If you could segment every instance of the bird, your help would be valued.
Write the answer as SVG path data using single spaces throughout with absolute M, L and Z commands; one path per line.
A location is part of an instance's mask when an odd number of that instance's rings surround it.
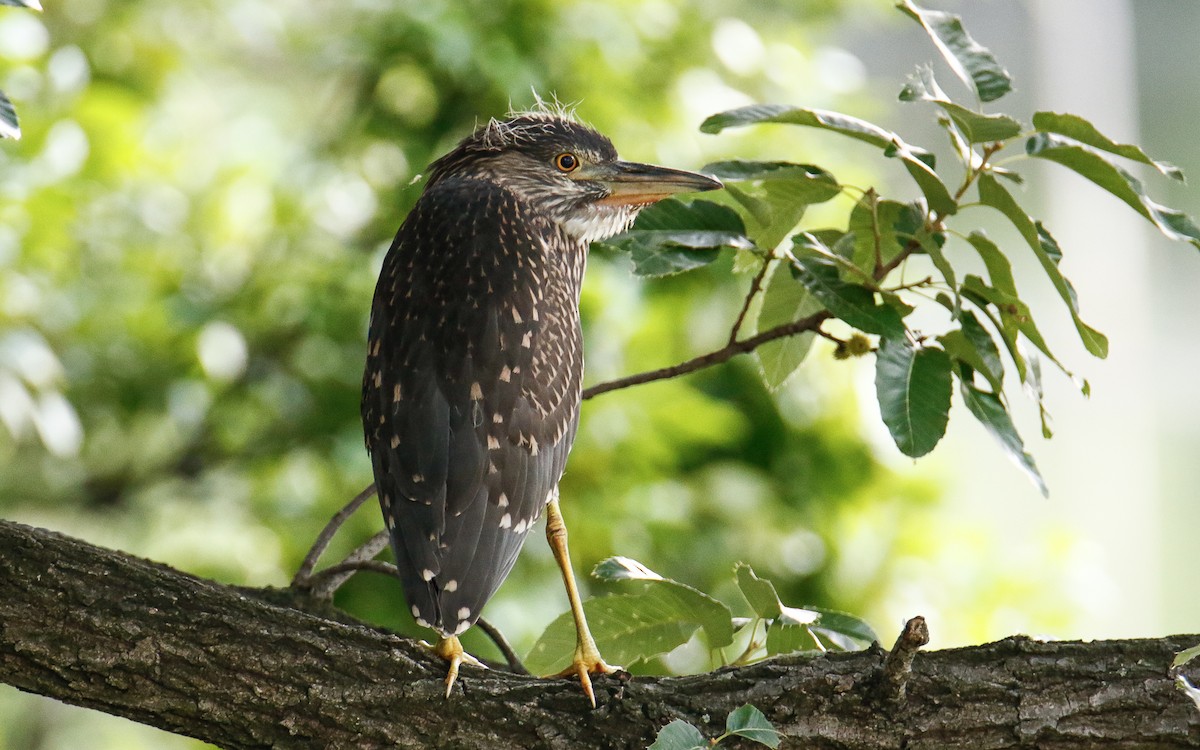
M 587 625 L 571 565 L 558 488 L 579 423 L 584 362 L 579 300 L 589 245 L 628 229 L 641 208 L 671 195 L 720 189 L 720 181 L 698 173 L 620 160 L 611 141 L 563 108 L 544 105 L 483 123 L 429 167 L 423 191 L 399 229 L 383 261 L 370 311 L 361 414 L 379 500 L 405 599 L 417 624 L 439 634 L 432 651 L 448 663 L 444 694 L 449 698 L 462 663 L 479 664 L 458 641 L 513 568 L 522 544 L 545 511 L 547 537 L 564 582 L 578 637 L 571 666 L 557 677 L 577 675 L 593 708 L 596 700 L 589 675 L 616 671 L 602 659 Z

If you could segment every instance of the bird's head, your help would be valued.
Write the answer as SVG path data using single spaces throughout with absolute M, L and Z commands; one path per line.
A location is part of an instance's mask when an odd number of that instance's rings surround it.
M 440 180 L 458 178 L 487 180 L 506 188 L 533 207 L 541 211 L 573 237 L 588 242 L 607 238 L 628 228 L 641 208 L 674 194 L 721 189 L 720 181 L 697 173 L 620 160 L 610 139 L 560 112 L 535 112 L 517 114 L 503 121 L 494 120 L 481 127 L 431 166 L 430 187 Z

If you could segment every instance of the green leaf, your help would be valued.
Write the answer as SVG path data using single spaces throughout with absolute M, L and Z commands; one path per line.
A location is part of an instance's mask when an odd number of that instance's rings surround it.
M 741 208 L 747 216 L 746 234 L 761 248 L 773 249 L 796 227 L 808 206 L 830 200 L 841 192 L 841 188 L 831 174 L 819 167 L 782 162 L 725 161 L 706 165 L 704 171 L 720 177 L 725 183 L 725 191 L 716 195 L 717 200 L 733 204 Z
M 903 336 L 905 329 L 901 317 L 892 307 L 876 303 L 874 293 L 866 287 L 844 281 L 839 276 L 837 263 L 826 246 L 812 235 L 807 233 L 796 237 L 797 249 L 803 251 L 797 254 L 796 265 L 800 280 L 826 309 L 846 323 L 867 333 L 892 336 Z
M 0 138 L 6 137 L 15 139 L 19 139 L 21 135 L 18 118 L 14 108 L 11 102 L 4 93 L 0 90 Z
M 900 158 L 933 209 L 945 216 L 956 212 L 957 204 L 934 170 L 936 160 L 929 152 L 907 144 L 895 133 L 855 117 L 825 110 L 779 105 L 750 105 L 711 116 L 702 123 L 700 130 L 706 133 L 717 133 L 727 128 L 766 123 L 781 123 L 808 126 L 835 132 L 873 145 L 884 150 L 886 156 Z
M 606 559 L 597 564 L 592 572 L 592 576 L 600 581 L 611 582 L 628 580 L 651 581 L 662 581 L 666 579 L 637 561 L 627 557 L 615 556 Z
M 823 307 L 801 282 L 792 276 L 790 263 L 776 261 L 776 265 L 766 278 L 754 326 L 755 333 L 760 333 L 782 325 L 802 319 L 820 311 Z M 795 372 L 811 350 L 816 333 L 807 332 L 769 342 L 756 348 L 754 354 L 765 382 L 770 389 L 777 389 Z
M 1009 456 L 1025 473 L 1044 496 L 1048 496 L 1048 489 L 1043 478 L 1037 468 L 1034 459 L 1025 451 L 1023 443 L 1002 400 L 995 394 L 979 389 L 965 380 L 960 380 L 960 392 L 969 410 L 1000 443 L 1002 447 Z
M 814 630 L 828 637 L 832 635 L 842 636 L 859 642 L 859 644 L 837 644 L 844 650 L 852 650 L 868 646 L 878 640 L 878 636 L 866 621 L 856 616 L 841 611 L 806 605 L 803 609 L 817 613 L 818 619 L 813 626 Z
M 659 732 L 654 743 L 647 750 L 709 750 L 711 746 L 696 727 L 681 719 L 676 719 L 662 728 Z
M 728 715 L 726 723 L 726 734 L 744 738 L 771 748 L 779 747 L 781 735 L 759 709 L 752 705 L 746 704 L 735 710 Z
M 998 349 L 992 336 L 971 311 L 963 310 L 959 313 L 960 329 L 952 330 L 939 337 L 939 341 L 952 359 L 969 365 L 972 369 L 981 373 L 988 381 L 994 392 L 1002 391 L 1004 370 Z
M 884 337 L 876 354 L 876 386 L 881 415 L 897 446 L 904 454 L 914 458 L 925 455 L 935 447 L 945 433 L 951 402 L 951 359 L 944 350 L 934 347 L 913 348 L 904 338 Z
M 848 227 L 854 238 L 854 251 L 850 259 L 854 265 L 862 271 L 865 277 L 871 277 L 877 265 L 885 265 L 894 259 L 923 228 L 925 217 L 922 205 L 880 199 L 872 188 L 855 205 L 851 211 Z
M 1181 667 L 1200 656 L 1200 644 L 1177 653 L 1171 664 L 1171 668 L 1174 669 Z
M 1184 213 L 1159 204 L 1148 197 L 1141 182 L 1093 148 L 1051 133 L 1038 133 L 1025 142 L 1028 155 L 1060 164 L 1079 174 L 1124 202 L 1153 224 L 1169 239 L 1188 242 L 1200 249 L 1200 228 Z
M 647 591 L 639 594 L 621 594 L 586 600 L 583 605 L 592 633 L 600 650 L 611 662 L 627 665 L 667 653 L 688 641 L 701 625 L 686 603 L 661 592 Z M 554 620 L 539 637 L 525 659 L 525 666 L 536 675 L 557 672 L 568 664 L 576 644 L 575 625 L 569 611 Z
M 1016 137 L 1021 133 L 1022 127 L 1020 122 L 1006 115 L 980 113 L 962 106 L 950 100 L 935 80 L 931 66 L 921 65 L 902 90 L 899 97 L 902 102 L 924 101 L 936 104 L 950 117 L 968 144 L 1004 141 Z
M 979 196 L 983 203 L 999 211 L 1007 217 L 1032 249 L 1047 276 L 1066 304 L 1081 340 L 1088 351 L 1098 358 L 1106 358 L 1108 351 L 1108 341 L 1106 336 L 1085 323 L 1080 318 L 1076 293 L 1073 286 L 1062 274 L 1058 265 L 1062 254 L 1055 240 L 1039 223 L 1035 223 L 1024 211 L 1008 191 L 992 175 L 984 174 L 979 178 Z M 973 240 L 972 244 L 979 250 L 981 245 Z M 1015 291 L 1007 293 L 1015 295 Z
M 1153 160 L 1137 145 L 1116 143 L 1098 131 L 1092 123 L 1077 115 L 1042 111 L 1033 115 L 1033 125 L 1038 131 L 1058 134 L 1095 148 L 1153 167 L 1164 175 L 1181 182 L 1185 180 L 1183 173 L 1178 167 L 1167 162 Z
M 735 577 L 739 589 L 757 616 L 764 619 L 770 619 L 778 617 L 781 612 L 782 605 L 773 584 L 768 580 L 758 578 L 751 567 L 744 563 L 738 563 L 735 567 Z
M 986 267 L 991 285 L 1003 292 L 1014 297 L 1018 296 L 1010 262 L 1006 255 L 982 232 L 977 231 L 972 233 L 966 238 L 980 256 Z
M 726 247 L 738 250 L 748 250 L 753 248 L 753 244 L 741 234 L 731 232 L 707 230 L 632 230 L 607 241 L 607 244 L 629 254 L 634 264 L 634 274 L 652 277 L 672 275 L 704 266 L 716 260 L 720 249 Z
M 738 212 L 724 205 L 708 200 L 695 200 L 687 202 L 672 198 L 658 202 L 642 210 L 639 214 L 633 226 L 633 230 L 659 230 L 663 231 L 680 230 L 705 230 L 720 231 L 745 235 L 745 226 Z
M 977 43 L 964 29 L 959 16 L 939 11 L 928 10 L 918 7 L 909 0 L 904 0 L 895 6 L 922 25 L 943 57 L 958 77 L 975 91 L 983 102 L 995 101 L 1012 90 L 1012 82 L 1009 74 L 997 61 L 990 51 Z

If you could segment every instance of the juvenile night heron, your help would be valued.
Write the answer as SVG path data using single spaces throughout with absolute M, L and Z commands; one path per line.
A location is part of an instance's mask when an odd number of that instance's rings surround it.
M 614 671 L 601 657 L 587 627 L 570 564 L 557 487 L 578 426 L 583 358 L 578 302 L 589 243 L 625 230 L 642 207 L 673 194 L 718 189 L 721 183 L 700 174 L 619 160 L 610 140 L 561 112 L 537 111 L 487 123 L 430 166 L 426 188 L 398 232 L 385 259 L 372 304 L 361 414 L 381 505 L 407 602 L 417 623 L 439 632 L 435 652 L 448 661 L 447 696 L 465 656 L 459 641 L 512 568 L 523 541 L 546 508 L 546 535 L 561 569 L 578 635 L 572 666 L 560 676 L 578 675 L 590 701 L 595 704 L 589 675 Z

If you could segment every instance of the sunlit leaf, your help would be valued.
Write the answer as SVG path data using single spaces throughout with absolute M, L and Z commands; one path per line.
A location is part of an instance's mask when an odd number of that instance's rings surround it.
M 0 90 L 0 138 L 5 137 L 16 139 L 21 138 L 21 133 L 17 115 L 11 102 L 4 93 Z
M 869 143 L 884 150 L 885 155 L 900 158 L 933 209 L 945 216 L 956 212 L 957 206 L 948 190 L 934 171 L 935 159 L 929 152 L 907 144 L 896 134 L 859 118 L 830 111 L 781 105 L 751 105 L 710 116 L 701 126 L 701 131 L 708 133 L 717 133 L 727 128 L 764 123 L 779 123 L 809 126 L 834 132 Z
M 960 392 L 969 410 L 999 442 L 1007 454 L 1030 479 L 1044 496 L 1048 496 L 1048 489 L 1031 455 L 1025 451 L 1023 442 L 1018 434 L 1006 407 L 999 396 L 977 388 L 964 379 L 960 383 Z
M 626 580 L 655 581 L 661 581 L 665 580 L 662 576 L 646 567 L 642 563 L 627 557 L 616 556 L 605 559 L 596 565 L 592 572 L 592 576 L 599 580 L 610 582 Z
M 854 237 L 854 251 L 850 259 L 866 275 L 872 274 L 877 266 L 887 264 L 900 254 L 923 228 L 926 214 L 922 205 L 885 200 L 880 200 L 874 190 L 869 190 L 851 211 L 848 226 Z
M 774 726 L 759 709 L 752 705 L 746 704 L 735 710 L 728 715 L 726 723 L 726 734 L 737 736 L 773 748 L 779 747 L 781 736 Z
M 741 206 L 747 216 L 746 234 L 761 247 L 768 249 L 776 247 L 797 225 L 809 205 L 825 202 L 839 194 L 841 189 L 832 175 L 819 167 L 783 162 L 725 161 L 705 165 L 704 171 L 719 177 L 725 182 L 725 190 L 717 195 L 718 199 Z
M 983 102 L 995 101 L 1012 90 L 1011 77 L 989 50 L 977 43 L 965 30 L 959 16 L 944 12 L 924 9 L 917 6 L 909 0 L 904 0 L 896 6 L 922 25 L 950 67 L 961 80 L 975 91 Z
M 986 267 L 991 285 L 1005 293 L 1015 297 L 1018 296 L 1010 260 L 983 232 L 975 231 L 967 237 L 968 241 L 980 256 Z
M 881 335 L 903 336 L 904 324 L 899 314 L 890 306 L 878 304 L 872 291 L 863 286 L 841 280 L 836 262 L 825 254 L 798 252 L 796 260 L 800 280 L 820 303 L 834 315 L 848 324 L 865 332 Z M 825 253 L 830 252 L 810 234 L 797 236 L 797 246 L 798 250 L 815 247 L 812 243 L 818 243 Z
M 953 360 L 966 363 L 985 377 L 996 393 L 1002 391 L 1004 370 L 999 351 L 992 336 L 971 311 L 962 309 L 959 315 L 960 329 L 951 330 L 939 337 L 939 341 Z
M 1172 669 L 1181 667 L 1200 656 L 1200 644 L 1194 646 L 1177 653 L 1171 664 Z
M 676 719 L 665 726 L 660 730 L 654 743 L 648 747 L 648 750 L 709 750 L 711 746 L 696 727 L 681 719 Z
M 755 320 L 754 329 L 757 334 L 801 319 L 820 311 L 823 307 L 800 281 L 793 277 L 789 263 L 777 261 L 775 267 L 765 279 L 761 302 Z M 772 389 L 778 388 L 797 370 L 811 349 L 816 333 L 807 332 L 769 342 L 756 348 L 754 354 L 765 382 Z
M 1200 228 L 1184 213 L 1157 203 L 1148 197 L 1141 182 L 1094 148 L 1051 133 L 1039 133 L 1026 141 L 1026 151 L 1029 155 L 1058 163 L 1074 171 L 1126 203 L 1153 224 L 1169 239 L 1188 242 L 1200 249 Z
M 1008 191 L 992 176 L 985 174 L 979 178 L 979 195 L 983 203 L 996 209 L 1006 216 L 1032 249 L 1047 276 L 1066 304 L 1081 340 L 1089 352 L 1100 358 L 1106 357 L 1108 352 L 1108 338 L 1082 321 L 1080 317 L 1076 293 L 1070 282 L 1064 277 L 1059 268 L 1061 251 L 1051 235 L 1039 224 L 1034 222 L 1024 211 Z M 978 251 L 981 244 L 973 243 Z
M 1178 181 L 1184 181 L 1183 172 L 1176 166 L 1164 161 L 1153 160 L 1137 145 L 1117 143 L 1099 132 L 1093 124 L 1079 115 L 1042 111 L 1034 114 L 1032 121 L 1036 130 L 1062 135 L 1086 145 L 1144 164 L 1152 166 L 1162 174 Z
M 709 230 L 632 230 L 607 241 L 609 245 L 628 253 L 634 264 L 634 273 L 641 276 L 667 276 L 701 267 L 717 260 L 720 248 L 730 248 L 738 250 L 750 250 L 754 245 L 739 233 Z
M 628 665 L 667 653 L 687 642 L 701 625 L 698 615 L 684 598 L 674 596 L 670 590 L 648 589 L 642 593 L 614 595 L 589 599 L 583 603 L 590 629 L 601 652 L 613 663 Z M 575 647 L 575 625 L 569 611 L 554 620 L 536 641 L 525 660 L 526 667 L 534 674 L 554 673 L 567 665 Z
M 759 578 L 750 566 L 739 562 L 735 568 L 735 579 L 739 589 L 757 616 L 766 619 L 776 618 L 780 614 L 782 605 L 773 584 L 768 580 Z
M 876 389 L 882 418 L 898 447 L 904 454 L 915 458 L 926 454 L 933 449 L 945 433 L 951 401 L 951 360 L 945 351 L 937 347 L 923 346 L 915 349 L 903 338 L 883 337 L 876 355 Z
M 936 104 L 951 118 L 968 144 L 1004 141 L 1018 136 L 1022 130 L 1021 123 L 1007 115 L 997 114 L 986 114 L 969 109 L 952 101 L 936 82 L 931 66 L 921 65 L 902 90 L 899 98 L 903 101 L 924 101 Z

